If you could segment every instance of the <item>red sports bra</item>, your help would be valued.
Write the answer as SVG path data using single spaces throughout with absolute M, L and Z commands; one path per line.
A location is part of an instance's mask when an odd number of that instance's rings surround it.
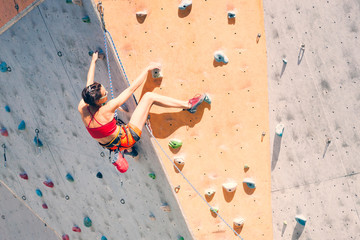
M 115 132 L 117 127 L 116 123 L 117 123 L 115 118 L 107 124 L 103 125 L 96 120 L 94 116 L 96 112 L 93 115 L 91 112 L 88 106 L 87 107 L 87 108 L 89 112 L 92 117 L 87 127 L 86 128 L 91 136 L 96 139 L 97 138 L 103 138 L 109 136 Z M 90 122 L 94 119 L 98 124 L 102 125 L 99 127 L 93 128 L 89 128 Z

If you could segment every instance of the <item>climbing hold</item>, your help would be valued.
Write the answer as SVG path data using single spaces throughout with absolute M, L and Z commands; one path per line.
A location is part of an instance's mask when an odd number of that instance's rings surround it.
M 74 182 L 74 179 L 70 173 L 67 173 L 66 178 L 69 182 Z
M 228 192 L 235 192 L 237 185 L 237 183 L 235 182 L 231 182 L 227 183 L 225 183 L 221 186 Z
M 185 163 L 183 158 L 181 157 L 176 157 L 175 159 L 174 157 L 174 162 L 179 165 L 184 165 Z
M 82 18 L 82 21 L 86 23 L 90 23 L 90 17 L 88 16 L 86 16 Z
M 26 121 L 22 120 L 19 125 L 18 128 L 18 130 L 25 130 L 26 126 L 25 122 Z
M 169 142 L 169 146 L 174 149 L 178 148 L 182 146 L 182 141 L 178 139 L 171 139 Z
M 155 173 L 149 173 L 149 177 L 153 179 L 156 179 L 156 177 Z
M 35 135 L 34 140 L 35 146 L 39 148 L 43 146 L 43 144 L 41 140 L 39 138 L 39 130 L 37 129 L 35 130 L 36 136 Z
M 180 10 L 184 10 L 188 7 L 192 5 L 192 0 L 182 0 L 181 4 L 180 2 L 179 8 Z
M 184 240 L 184 237 L 179 235 L 178 238 L 178 240 Z
M 75 225 L 72 229 L 72 231 L 77 232 L 81 232 L 81 229 L 77 226 Z
M 174 190 L 177 194 L 178 193 L 181 187 L 179 186 L 181 185 L 179 185 L 175 187 Z
M 103 178 L 103 176 L 101 172 L 98 172 L 96 175 L 97 178 Z
M 283 224 L 286 225 L 287 225 L 287 221 L 284 221 Z
M 284 124 L 283 123 L 279 123 L 276 127 L 275 131 L 278 136 L 282 137 L 284 130 Z
M 283 63 L 286 64 L 287 64 L 287 61 L 284 57 L 283 59 Z
M 11 69 L 5 62 L 1 62 L 0 65 L 0 71 L 3 72 L 11 72 Z
M 69 200 L 70 198 L 67 194 L 65 197 L 66 200 Z
M 84 225 L 87 227 L 91 227 L 92 226 L 92 222 L 90 218 L 89 217 L 85 217 L 84 220 Z
M 83 5 L 82 0 L 73 0 L 73 3 L 79 6 L 82 6 Z
M 258 43 L 261 36 L 261 34 L 259 32 L 257 35 L 256 42 Z
M 256 187 L 255 182 L 250 178 L 245 178 L 243 181 L 244 184 L 245 182 L 247 186 L 251 189 L 255 189 Z
M 211 188 L 205 190 L 205 194 L 207 197 L 211 197 L 215 194 L 216 190 Z
M 11 112 L 11 110 L 9 106 L 7 104 L 5 107 L 6 112 Z
M 249 167 L 246 163 L 244 166 L 244 170 L 248 171 L 247 170 L 249 169 Z
M 38 196 L 40 197 L 44 196 L 43 195 L 40 189 L 36 189 L 36 191 L 35 191 Z
M 102 235 L 101 240 L 107 240 L 107 239 L 104 235 L 103 237 Z
M 23 179 L 28 180 L 28 176 L 26 172 L 23 172 L 18 175 Z
M 240 227 L 244 224 L 245 220 L 242 218 L 236 218 L 233 220 L 233 224 L 238 227 Z
M 0 130 L 1 135 L 6 137 L 7 135 L 8 137 L 8 132 L 6 128 L 4 127 L 3 126 Z
M 234 11 L 228 11 L 227 15 L 228 13 L 228 18 L 231 19 L 236 17 L 236 12 Z
M 263 139 L 266 134 L 266 132 L 262 132 L 261 138 L 261 142 L 263 142 Z
M 170 206 L 166 203 L 163 203 L 161 207 L 160 207 L 163 211 L 168 212 L 172 211 L 171 210 Z
M 43 203 L 42 205 L 43 209 L 48 209 L 48 207 L 46 203 Z
M 145 9 L 144 11 L 140 11 L 136 12 L 136 17 L 139 18 L 145 18 L 147 16 L 147 12 Z
M 161 69 L 156 68 L 152 70 L 152 78 L 157 79 L 158 78 L 162 78 L 163 76 L 161 72 Z
M 301 49 L 304 50 L 305 48 L 305 44 L 301 44 Z
M 63 234 L 62 236 L 62 240 L 70 240 L 69 236 L 67 234 Z M 72 0 L 70 0 L 70 1 L 71 1 Z
M 305 226 L 307 220 L 306 219 L 303 215 L 296 215 L 295 218 L 296 221 L 301 225 Z
M 219 209 L 218 207 L 212 207 L 211 206 L 210 211 L 214 213 L 218 213 Z
M 227 64 L 229 60 L 227 56 L 225 55 L 223 51 L 218 51 L 214 52 L 214 58 L 216 62 L 221 62 Z
M 66 3 L 72 3 L 72 0 L 66 0 Z
M 44 180 L 43 184 L 48 187 L 53 188 L 54 187 L 54 183 L 50 180 L 49 179 L 45 181 Z

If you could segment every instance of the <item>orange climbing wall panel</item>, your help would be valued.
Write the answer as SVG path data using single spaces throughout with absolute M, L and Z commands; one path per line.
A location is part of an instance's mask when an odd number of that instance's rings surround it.
M 179 156 L 184 157 L 185 163 L 183 173 L 203 196 L 206 188 L 213 187 L 216 191 L 214 198 L 208 203 L 212 206 L 217 206 L 224 219 L 233 227 L 233 219 L 240 217 L 245 219 L 244 227 L 236 229 L 244 239 L 272 239 L 270 155 L 268 120 L 268 106 L 266 50 L 264 27 L 263 4 L 261 0 L 220 1 L 210 0 L 194 1 L 190 11 L 182 12 L 178 10 L 179 1 L 171 0 L 135 1 L 103 0 L 105 21 L 118 49 L 128 76 L 131 82 L 150 61 L 156 61 L 162 63 L 163 78 L 156 80 L 150 78 L 136 95 L 138 100 L 147 90 L 185 100 L 191 98 L 197 93 L 208 92 L 213 100 L 211 106 L 203 104 L 194 115 L 187 112 L 153 106 L 151 113 L 151 123 L 154 135 L 168 154 L 173 158 Z M 217 217 L 212 215 L 208 207 L 159 150 L 172 185 L 181 187 L 177 195 L 187 221 L 196 239 L 236 239 L 235 234 Z M 234 196 L 225 196 L 221 184 L 232 180 L 239 184 Z M 216 50 L 223 50 L 230 60 L 226 65 L 215 64 L 213 54 Z M 172 137 L 183 140 L 183 147 L 176 152 L 169 149 L 168 142 Z M 253 178 L 257 186 L 254 192 L 245 188 L 242 182 L 245 177 Z M 146 10 L 148 14 L 143 23 L 136 18 L 136 12 Z M 237 12 L 235 21 L 229 21 L 226 14 L 230 9 Z M 261 143 L 262 132 L 267 133 Z M 249 167 L 248 171 L 243 171 L 246 163 Z M 258 32 L 262 35 L 257 44 Z
M 0 0 L 0 28 L 2 27 L 7 23 L 19 13 L 32 3 L 36 1 L 37 0 L 15 0 L 17 1 L 11 0 Z M 19 7 L 18 11 L 15 7 L 16 2 L 17 3 Z

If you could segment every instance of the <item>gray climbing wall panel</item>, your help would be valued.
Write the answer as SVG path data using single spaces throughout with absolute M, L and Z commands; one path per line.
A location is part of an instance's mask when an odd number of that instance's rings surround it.
M 360 92 L 359 81 L 360 74 L 358 66 L 360 62 L 359 37 L 360 1 L 308 1 L 279 1 L 265 0 L 264 5 L 268 60 L 269 102 L 270 120 L 272 155 L 272 192 L 274 239 L 358 239 L 360 235 L 360 221 L 358 213 L 360 209 L 360 181 L 358 175 L 360 168 L 358 149 L 360 144 L 359 137 Z M 275 126 L 280 122 L 285 123 L 285 130 L 282 138 L 275 136 Z M 302 214 L 308 219 L 304 228 L 297 224 L 294 218 L 298 214 Z M 301 44 L 305 44 L 305 51 L 300 52 Z M 287 64 L 283 64 L 283 59 L 287 59 Z M 331 141 L 327 147 L 327 138 Z M 282 224 L 286 221 L 287 225 Z
M 0 60 L 6 62 L 11 68 L 11 72 L 0 73 L 0 103 L 0 125 L 7 128 L 10 136 L 1 138 L 1 143 L 6 145 L 7 168 L 1 157 L 0 178 L 19 198 L 26 196 L 25 202 L 55 233 L 59 237 L 63 234 L 68 234 L 71 239 L 100 239 L 102 235 L 112 239 L 146 239 L 176 239 L 179 235 L 187 239 L 192 238 L 173 192 L 150 140 L 144 128 L 142 139 L 137 145 L 140 155 L 139 159 L 128 158 L 130 167 L 127 173 L 121 174 L 109 163 L 107 150 L 102 157 L 103 149 L 88 135 L 77 111 L 77 107 L 82 89 L 85 85 L 90 59 L 88 52 L 100 48 L 104 50 L 103 33 L 92 1 L 84 1 L 83 7 L 56 0 L 46 0 L 31 11 L 0 36 L 1 52 Z M 110 63 L 115 95 L 127 86 L 113 52 L 110 49 Z M 96 70 L 95 79 L 109 88 L 109 81 L 105 61 L 98 61 Z M 34 145 L 35 129 L 39 129 L 39 138 L 44 144 L 40 151 Z M 83 220 L 87 215 L 92 221 L 92 228 L 84 227 Z M 50 239 L 45 235 L 32 233 L 31 239 Z M 20 132 L 17 128 L 21 120 L 26 121 L 26 130 Z M 171 208 L 172 212 L 165 212 L 159 207 L 166 202 Z M 50 178 L 55 186 L 51 188 L 46 187 L 42 182 Z M 132 98 L 126 103 L 131 112 L 136 107 Z M 1 219 L 0 228 L 14 226 Z M 75 178 L 74 182 L 67 181 L 65 177 L 68 172 Z M 81 233 L 72 232 L 73 225 L 77 225 L 82 229 Z M 18 175 L 24 171 L 28 174 L 28 180 L 22 179 Z M 15 234 L 4 239 L 16 239 L 21 235 L 9 230 Z M 90 16 L 91 23 L 82 22 L 83 16 Z M 124 121 L 128 121 L 130 114 L 120 114 Z M 44 195 L 40 198 L 35 191 L 38 187 Z M 11 112 L 5 112 L 4 105 L 11 106 Z M 152 172 L 156 174 L 155 181 L 147 175 Z M 95 177 L 99 170 L 103 175 L 102 179 Z M 19 214 L 18 218 L 27 218 L 26 214 Z M 48 209 L 41 208 L 43 203 L 47 203 Z

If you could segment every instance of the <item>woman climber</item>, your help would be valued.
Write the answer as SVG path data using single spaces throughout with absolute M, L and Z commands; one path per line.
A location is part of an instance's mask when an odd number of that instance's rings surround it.
M 114 116 L 116 109 L 123 111 L 121 107 L 135 91 L 145 80 L 149 71 L 156 69 L 160 69 L 160 64 L 156 63 L 152 63 L 144 69 L 131 85 L 122 92 L 115 98 L 107 102 L 108 98 L 108 93 L 103 85 L 94 81 L 95 67 L 99 55 L 96 51 L 92 56 L 92 60 L 90 66 L 87 77 L 87 83 L 82 92 L 82 99 L 79 104 L 78 107 L 83 122 L 91 136 L 103 147 L 115 152 L 112 164 L 116 166 L 118 170 L 122 173 L 126 172 L 128 168 L 128 162 L 124 157 L 122 152 L 124 151 L 132 156 L 137 155 L 129 149 L 140 139 L 143 127 L 148 117 L 150 109 L 153 104 L 164 107 L 180 108 L 185 109 L 191 113 L 195 113 L 199 105 L 204 101 L 210 103 L 209 97 L 205 94 L 199 95 L 187 101 L 179 100 L 150 92 L 145 93 L 133 113 L 128 124 L 124 124 L 118 123 Z

